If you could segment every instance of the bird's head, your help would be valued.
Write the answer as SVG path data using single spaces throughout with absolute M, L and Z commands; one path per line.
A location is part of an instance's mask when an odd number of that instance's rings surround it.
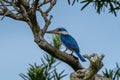
M 56 29 L 48 31 L 45 33 L 57 34 L 68 34 L 67 30 L 64 28 L 56 28 Z

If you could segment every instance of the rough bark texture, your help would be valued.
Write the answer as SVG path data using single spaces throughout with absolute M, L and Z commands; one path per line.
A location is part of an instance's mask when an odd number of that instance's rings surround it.
M 84 68 L 80 63 L 78 59 L 75 57 L 65 53 L 55 48 L 44 39 L 44 35 L 51 22 L 52 17 L 53 16 L 48 14 L 54 6 L 55 5 L 57 0 L 46 0 L 42 1 L 38 0 L 0 0 L 0 15 L 2 16 L 1 20 L 5 19 L 3 18 L 5 17 L 9 17 L 13 19 L 26 22 L 29 26 L 31 30 L 33 33 L 34 39 L 36 43 L 41 49 L 45 51 L 49 54 L 62 61 L 69 65 L 75 72 L 71 73 L 70 79 L 73 80 L 112 80 L 99 75 L 97 75 L 97 73 L 101 68 L 103 65 L 102 60 L 104 56 L 103 55 L 99 56 L 97 54 L 93 54 L 89 56 L 87 55 L 84 56 L 89 60 L 90 64 L 88 68 Z M 44 20 L 45 23 L 44 26 L 41 27 L 40 23 L 37 22 L 36 16 L 36 12 L 39 12 Z M 42 7 L 47 4 L 49 4 L 49 6 L 46 10 L 42 10 L 41 6 Z M 9 8 L 10 7 L 12 8 Z

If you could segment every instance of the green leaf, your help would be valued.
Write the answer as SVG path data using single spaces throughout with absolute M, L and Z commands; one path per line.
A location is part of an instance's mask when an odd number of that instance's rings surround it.
M 115 69 L 108 69 L 110 70 L 106 69 L 105 70 L 103 73 L 104 76 L 108 78 L 111 78 L 113 80 L 119 80 L 120 78 L 120 68 L 118 64 L 116 62 L 116 66 Z
M 57 61 L 53 56 L 47 55 L 45 56 L 41 59 L 42 63 L 41 65 L 37 65 L 35 62 L 34 65 L 31 65 L 30 63 L 30 69 L 29 67 L 27 75 L 25 75 L 21 73 L 20 76 L 22 78 L 25 80 L 49 80 L 54 79 L 55 80 L 59 80 L 66 76 L 66 74 L 64 74 L 64 69 L 62 72 L 58 73 L 56 67 L 59 66 L 57 65 L 61 63 Z
M 53 37 L 53 44 L 55 48 L 59 49 L 61 45 L 60 36 L 60 35 L 55 34 Z
M 87 7 L 90 3 L 91 2 L 87 2 L 81 9 L 82 10 Z

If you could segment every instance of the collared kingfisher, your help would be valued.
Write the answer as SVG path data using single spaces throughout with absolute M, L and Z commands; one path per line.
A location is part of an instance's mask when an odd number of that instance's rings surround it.
M 46 33 L 59 34 L 60 36 L 61 42 L 65 45 L 66 49 L 65 51 L 68 49 L 72 51 L 72 53 L 75 52 L 82 62 L 85 62 L 86 61 L 82 55 L 80 53 L 79 47 L 76 41 L 75 40 L 68 32 L 65 28 L 56 28 L 55 30 L 47 31 L 46 32 Z

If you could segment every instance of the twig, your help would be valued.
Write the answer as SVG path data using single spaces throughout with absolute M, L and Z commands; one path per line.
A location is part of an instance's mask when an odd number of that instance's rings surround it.
M 42 34 L 43 36 L 51 23 L 51 19 L 54 17 L 51 15 L 50 14 L 50 18 L 49 18 L 44 26 L 44 28 L 42 30 Z
M 52 1 L 54 0 L 46 0 L 48 1 L 44 0 L 44 1 L 45 2 L 41 3 L 41 6 L 40 4 L 37 10 L 41 13 L 41 14 L 44 19 L 45 24 L 42 30 L 42 34 L 40 35 L 44 35 L 49 25 L 51 24 L 51 20 L 53 17 L 51 14 L 48 20 L 48 15 L 49 11 L 53 8 L 56 3 L 56 0 Z M 50 3 L 50 5 L 46 10 L 44 13 L 43 10 L 41 8 L 42 4 L 46 5 L 44 4 L 48 4 L 46 3 Z
M 4 4 L 2 0 L 0 0 L 0 2 L 4 9 L 7 10 L 7 8 L 5 4 Z
M 7 10 L 4 14 L 2 18 L 0 19 L 3 20 L 5 16 L 9 13 L 9 10 Z
M 46 4 L 50 2 L 52 0 L 44 0 L 43 2 L 39 2 L 38 7 L 38 8 L 41 7 Z
M 48 12 L 51 11 L 51 10 L 54 6 L 56 4 L 56 0 L 52 1 L 54 0 L 51 0 L 49 8 L 45 11 L 46 14 L 50 13 Z

